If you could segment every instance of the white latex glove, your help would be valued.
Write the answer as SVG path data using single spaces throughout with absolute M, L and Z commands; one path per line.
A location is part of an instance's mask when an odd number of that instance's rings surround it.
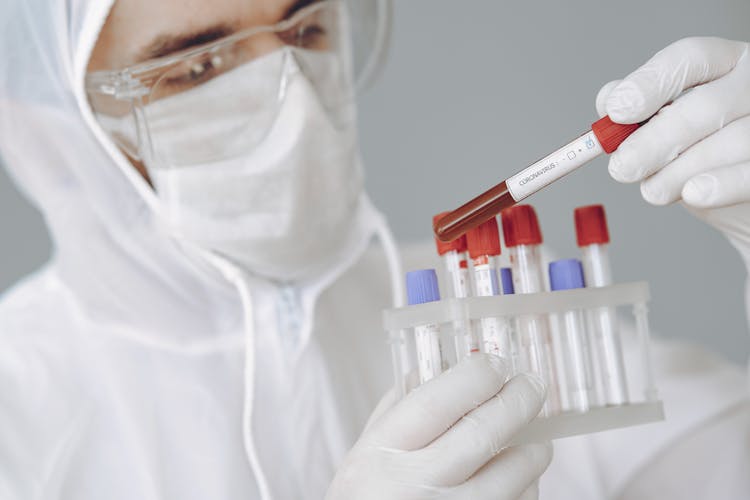
M 644 65 L 622 80 L 608 83 L 599 92 L 596 103 L 599 115 L 608 114 L 613 121 L 620 123 L 639 123 L 658 113 L 619 146 L 609 159 L 609 172 L 613 178 L 621 182 L 641 182 L 641 192 L 644 200 L 656 205 L 665 205 L 681 200 L 691 212 L 723 232 L 740 252 L 746 263 L 750 263 L 750 142 L 750 44 L 721 38 L 685 38 L 658 52 Z
M 509 367 L 501 358 L 489 355 L 475 355 L 409 393 L 404 399 L 387 409 L 372 419 L 365 431 L 348 455 L 328 491 L 326 500 L 379 500 L 470 499 L 474 500 L 531 499 L 538 497 L 537 480 L 551 460 L 552 450 L 548 443 L 503 448 L 516 432 L 539 413 L 545 397 L 545 389 L 540 379 L 526 375 L 518 375 L 508 381 Z

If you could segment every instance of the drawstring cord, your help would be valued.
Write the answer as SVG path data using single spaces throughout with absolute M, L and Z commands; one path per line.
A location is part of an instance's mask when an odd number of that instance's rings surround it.
M 376 233 L 385 253 L 390 276 L 392 300 L 394 307 L 402 307 L 406 304 L 404 288 L 401 285 L 403 277 L 403 267 L 401 259 L 395 239 L 384 217 L 381 213 L 377 212 Z
M 239 268 L 230 262 L 213 254 L 207 254 L 206 256 L 236 288 L 239 292 L 244 316 L 243 320 L 245 335 L 243 405 L 242 424 L 244 449 L 251 469 L 255 477 L 260 495 L 263 500 L 271 500 L 271 493 L 267 478 L 262 468 L 255 444 L 252 431 L 253 401 L 253 392 L 255 377 L 255 332 L 252 295 L 248 282 Z
M 254 323 L 252 296 L 247 281 L 240 276 L 235 284 L 239 290 L 244 313 L 245 337 L 245 354 L 243 412 L 243 438 L 245 450 L 250 464 L 256 477 L 261 498 L 265 500 L 271 500 L 270 487 L 260 463 L 252 432 L 252 421 L 254 397 L 255 361 Z
M 255 477 L 260 495 L 263 500 L 271 500 L 272 496 L 267 478 L 262 468 L 252 432 L 253 398 L 255 375 L 255 330 L 252 295 L 248 281 L 239 267 L 227 260 L 211 253 L 203 252 L 206 259 L 214 265 L 230 283 L 234 285 L 239 293 L 243 310 L 245 335 L 243 409 L 242 421 L 243 429 L 243 440 L 246 456 L 252 471 Z M 405 294 L 400 282 L 403 274 L 401 260 L 394 237 L 387 224 L 384 217 L 377 212 L 375 233 L 382 246 L 386 257 L 390 278 L 392 299 L 394 307 L 402 307 L 405 303 Z
M 379 239 L 383 247 L 389 270 L 391 285 L 393 307 L 399 308 L 406 305 L 406 300 L 404 288 L 402 286 L 402 280 L 404 275 L 402 261 L 393 235 L 383 215 L 378 212 L 376 231 Z M 401 359 L 398 362 L 405 373 L 409 373 L 413 370 L 412 361 L 406 346 L 406 332 L 402 330 L 397 333 L 395 338 L 392 336 L 389 342 L 397 342 L 400 346 L 398 357 Z M 399 375 L 394 372 L 394 390 L 397 397 L 402 397 L 405 390 Z M 396 360 L 393 360 L 395 366 Z

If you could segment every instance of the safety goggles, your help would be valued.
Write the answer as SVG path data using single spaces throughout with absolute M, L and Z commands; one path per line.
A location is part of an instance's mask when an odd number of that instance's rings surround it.
M 308 5 L 289 18 L 271 26 L 250 27 L 213 42 L 120 70 L 92 72 L 86 78 L 87 96 L 97 119 L 116 144 L 135 160 L 157 165 L 178 166 L 223 159 L 245 153 L 258 144 L 273 124 L 284 98 L 286 86 L 293 72 L 300 71 L 313 86 L 322 105 L 336 121 L 343 109 L 353 101 L 355 89 L 371 77 L 382 55 L 387 37 L 387 0 L 324 0 Z M 172 137 L 175 133 L 200 144 L 200 148 L 182 148 Z

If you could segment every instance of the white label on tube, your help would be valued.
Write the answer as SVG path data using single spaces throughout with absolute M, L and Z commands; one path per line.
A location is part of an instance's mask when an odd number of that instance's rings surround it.
M 593 337 L 594 347 L 599 364 L 599 371 L 598 375 L 602 381 L 605 403 L 612 405 L 620 405 L 628 403 L 628 393 L 624 362 L 617 324 L 616 311 L 610 308 L 598 308 L 591 311 L 594 326 Z
M 484 347 L 484 352 L 500 356 L 511 357 L 511 350 L 509 324 L 505 318 L 489 317 L 491 318 L 482 318 L 479 323 Z M 500 289 L 497 271 L 488 264 L 475 265 L 475 279 L 477 296 L 493 296 L 500 295 Z
M 469 288 L 468 269 L 464 268 L 461 268 L 449 271 L 453 284 L 454 297 L 459 298 L 465 298 L 469 296 Z
M 604 152 L 593 132 L 589 131 L 569 144 L 563 147 L 528 167 L 522 171 L 506 180 L 507 188 L 515 201 L 520 201 L 592 160 Z
M 498 278 L 496 270 L 487 265 L 475 265 L 475 276 L 477 296 L 491 296 L 500 295 Z
M 418 368 L 421 384 L 433 378 L 442 372 L 442 355 L 440 343 L 440 330 L 438 325 L 429 324 L 415 327 L 415 336 L 416 350 L 418 361 Z

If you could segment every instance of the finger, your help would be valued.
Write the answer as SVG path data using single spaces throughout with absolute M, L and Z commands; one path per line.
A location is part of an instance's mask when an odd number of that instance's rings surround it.
M 609 167 L 611 176 L 621 182 L 636 182 L 654 174 L 688 148 L 734 121 L 750 113 L 750 93 L 745 89 L 750 78 L 750 63 L 741 69 L 723 78 L 697 88 L 660 110 L 658 114 L 636 131 L 611 155 Z
M 398 403 L 374 425 L 367 435 L 367 440 L 372 445 L 403 450 L 414 450 L 422 448 L 442 434 L 463 416 L 497 394 L 502 388 L 510 373 L 510 365 L 503 359 L 493 355 L 478 354 L 470 357 L 446 372 L 413 390 Z
M 641 191 L 645 200 L 656 205 L 664 205 L 678 201 L 681 197 L 686 184 L 692 178 L 720 167 L 740 163 L 750 159 L 750 116 L 746 116 L 732 123 L 689 148 L 675 159 L 653 175 L 642 182 Z M 704 197 L 697 194 L 702 190 L 692 190 L 693 200 Z M 703 184 L 707 186 L 705 178 Z
M 696 208 L 713 208 L 724 207 L 750 201 L 750 161 L 740 164 L 721 167 L 697 176 L 687 182 L 682 192 L 682 197 L 686 204 Z
M 607 114 L 606 109 L 606 102 L 613 89 L 616 88 L 622 80 L 615 80 L 609 82 L 602 87 L 599 91 L 596 98 L 596 109 L 598 114 L 600 118 L 605 116 Z
M 519 496 L 518 500 L 537 500 L 539 496 L 539 481 L 537 480 L 523 493 Z
M 396 404 L 397 400 L 395 391 L 392 387 L 381 399 L 376 406 L 365 425 L 363 433 L 365 432 Z
M 718 79 L 730 72 L 747 49 L 747 44 L 718 38 L 702 37 L 694 37 L 680 40 L 670 45 L 655 55 L 645 64 L 625 78 L 610 94 L 605 105 L 607 114 L 617 123 L 636 123 L 646 120 L 667 103 L 675 99 L 687 89 Z
M 508 448 L 504 451 L 468 480 L 462 484 L 451 489 L 446 496 L 450 499 L 495 500 L 515 500 L 527 490 L 538 479 L 548 466 L 552 458 L 552 446 L 548 443 L 531 444 Z
M 536 416 L 541 409 L 545 398 L 545 387 L 539 378 L 533 375 L 521 374 L 510 380 L 496 396 L 468 414 L 427 448 L 416 453 L 415 458 L 432 463 L 432 470 L 442 486 L 459 484 L 467 479 L 499 453 L 516 433 Z

